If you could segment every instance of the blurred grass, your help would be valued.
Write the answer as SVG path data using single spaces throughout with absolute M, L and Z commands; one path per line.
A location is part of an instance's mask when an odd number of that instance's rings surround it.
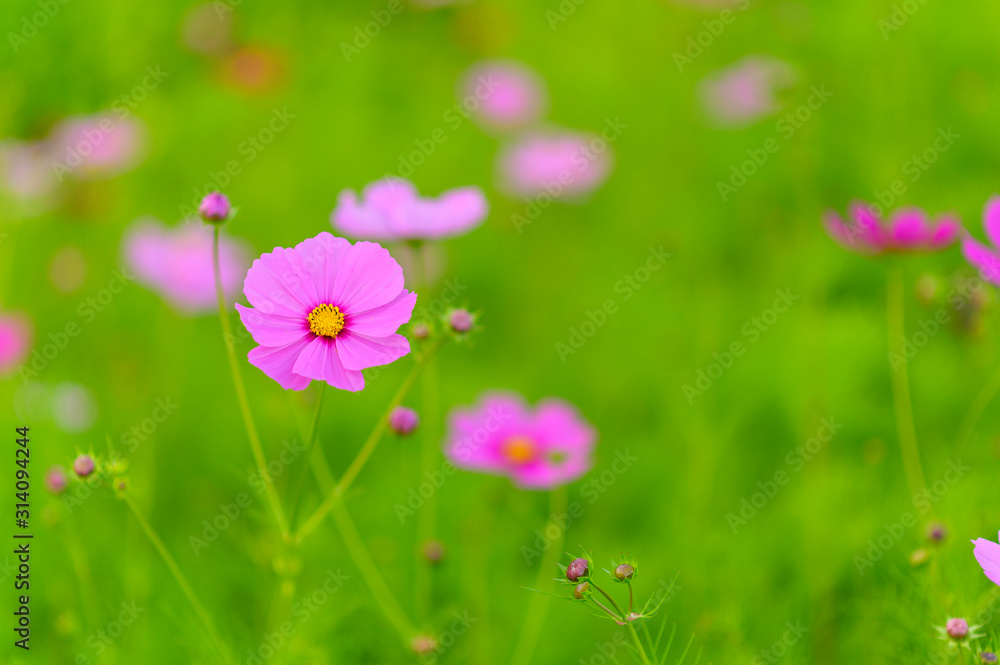
M 471 349 L 449 347 L 439 360 L 443 406 L 470 403 L 482 389 L 497 387 L 572 400 L 602 433 L 593 480 L 625 449 L 641 459 L 590 506 L 579 483 L 569 497 L 587 506 L 567 537 L 600 555 L 631 551 L 643 565 L 640 590 L 679 572 L 679 591 L 663 610 L 716 663 L 749 661 L 782 637 L 787 620 L 810 628 L 780 662 L 920 662 L 936 645 L 931 625 L 980 611 L 992 592 L 965 543 L 996 529 L 997 418 L 990 407 L 961 459 L 973 469 L 934 509 L 952 532 L 929 566 L 913 570 L 906 560 L 924 538 L 915 528 L 862 576 L 852 562 L 888 524 L 911 510 L 898 453 L 886 355 L 883 264 L 838 250 L 819 228 L 820 212 L 889 188 L 912 155 L 931 145 L 939 127 L 953 127 L 962 137 L 902 198 L 935 211 L 956 210 L 979 237 L 981 205 L 995 189 L 999 156 L 996 5 L 982 1 L 928 2 L 886 40 L 877 27 L 893 3 L 754 3 L 682 74 L 671 58 L 711 15 L 660 2 L 583 4 L 552 32 L 539 2 L 485 2 L 433 12 L 406 9 L 348 65 L 338 46 L 384 4 L 242 3 L 236 10 L 238 39 L 280 51 L 289 80 L 272 95 L 246 96 L 220 85 L 210 64 L 180 47 L 179 30 L 188 3 L 68 2 L 19 53 L 0 48 L 0 136 L 37 137 L 63 115 L 98 111 L 140 82 L 147 64 L 170 74 L 134 112 L 150 128 L 150 154 L 139 168 L 111 181 L 78 186 L 65 205 L 43 218 L 2 223 L 9 238 L 0 244 L 0 304 L 31 313 L 39 340 L 74 319 L 77 303 L 101 289 L 119 263 L 120 232 L 136 216 L 151 214 L 169 222 L 238 152 L 239 143 L 265 126 L 276 107 L 297 117 L 225 190 L 242 211 L 230 230 L 263 252 L 324 231 L 338 191 L 379 178 L 439 126 L 461 72 L 481 56 L 511 56 L 534 67 L 549 81 L 553 123 L 589 130 L 619 116 L 629 127 L 614 145 L 616 172 L 586 205 L 553 205 L 519 235 L 510 219 L 525 203 L 503 199 L 490 184 L 498 141 L 468 122 L 452 132 L 412 177 L 425 194 L 468 183 L 485 186 L 494 208 L 484 228 L 447 243 L 447 273 L 466 285 L 468 304 L 483 311 L 484 330 Z M 158 397 L 171 397 L 181 408 L 130 459 L 135 494 L 239 651 L 261 642 L 275 581 L 267 511 L 261 499 L 216 542 L 195 557 L 187 539 L 246 487 L 252 464 L 232 392 L 216 319 L 179 319 L 153 293 L 131 285 L 37 379 L 85 383 L 97 397 L 100 417 L 86 436 L 69 436 L 46 422 L 31 422 L 36 471 L 121 434 L 150 415 Z M 28 659 L 0 645 L 8 662 L 70 662 L 80 652 L 97 662 L 192 662 L 190 608 L 122 504 L 99 494 L 37 535 L 34 652 Z M 502 480 L 458 473 L 438 493 L 440 534 L 450 551 L 434 590 L 442 624 L 457 609 L 480 618 L 444 657 L 447 662 L 504 663 L 537 572 L 520 555 L 547 519 L 545 497 L 517 492 Z M 801 83 L 786 95 L 789 109 L 805 101 L 813 84 L 825 84 L 835 95 L 726 203 L 715 184 L 775 132 L 775 117 L 738 132 L 709 129 L 696 107 L 696 84 L 703 75 L 753 52 L 775 55 L 796 65 Z M 995 312 L 975 338 L 949 327 L 909 363 L 919 439 L 929 481 L 941 477 L 966 408 L 997 365 Z M 328 525 L 302 551 L 301 591 L 320 585 L 328 569 L 344 568 L 352 580 L 295 639 L 301 662 L 406 662 Z M 415 519 L 401 527 L 392 509 L 414 485 L 418 441 L 388 439 L 348 502 L 389 583 L 410 609 Z M 334 470 L 343 469 L 406 370 L 406 360 L 384 370 L 362 394 L 329 394 L 321 435 Z M 307 427 L 314 392 L 285 393 L 248 364 L 243 371 L 269 452 Z M 553 603 L 536 662 L 588 662 L 613 632 L 568 604 Z M 845 428 L 734 536 L 725 518 L 817 430 L 824 416 L 842 421 Z M 662 245 L 675 256 L 564 364 L 554 349 L 646 258 L 647 247 Z M 771 303 L 778 288 L 802 297 L 692 406 L 681 391 Z M 72 296 L 54 292 L 46 275 L 51 256 L 66 243 L 81 247 L 90 265 L 86 284 Z M 955 250 L 907 260 L 909 330 L 934 314 L 912 296 L 915 279 L 926 271 L 945 277 L 962 268 Z M 134 598 L 146 611 L 100 659 L 85 640 Z M 14 31 L 37 4 L 18 0 L 0 6 L 2 24 Z M 95 597 L 82 592 L 74 555 L 91 568 Z M 0 385 L 1 398 L 12 404 L 20 383 L 16 377 Z M 53 500 L 35 493 L 36 510 Z

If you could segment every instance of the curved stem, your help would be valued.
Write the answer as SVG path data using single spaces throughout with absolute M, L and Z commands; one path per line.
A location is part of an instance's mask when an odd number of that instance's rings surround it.
M 632 636 L 638 651 L 645 665 L 651 665 L 650 661 L 643 647 L 638 635 L 631 622 L 626 622 L 630 633 Z
M 561 520 L 566 510 L 567 500 L 567 491 L 564 486 L 550 492 L 550 517 L 543 533 L 548 533 L 549 527 L 554 527 L 559 534 L 555 540 L 550 543 L 541 563 L 536 587 L 541 593 L 534 593 L 510 661 L 512 665 L 529 665 L 540 634 L 551 598 L 547 592 L 552 585 L 552 573 L 565 541 L 565 533 L 562 526 Z
M 627 620 L 627 615 L 618 604 L 613 597 L 602 588 L 595 583 L 592 579 L 588 578 L 588 582 L 603 595 L 604 595 L 616 610 L 617 610 L 623 621 Z
M 349 488 L 374 451 L 379 441 L 387 428 L 389 415 L 395 407 L 399 406 L 412 387 L 421 369 L 441 345 L 441 339 L 417 359 L 409 375 L 404 380 L 375 425 L 369 436 L 340 480 L 317 509 L 299 528 L 293 537 L 293 542 L 297 544 L 302 542 L 322 521 Z
M 955 456 L 960 455 L 975 429 L 986 408 L 1000 390 L 1000 365 L 975 397 L 959 429 L 958 441 Z
M 211 617 L 198 598 L 189 582 L 168 550 L 151 525 L 129 496 L 123 499 L 162 558 L 209 633 L 227 662 L 231 662 L 231 655 L 216 629 Z
M 294 528 L 300 506 L 308 471 L 310 467 L 312 458 L 318 437 L 319 423 L 324 401 L 326 382 L 320 382 L 319 392 L 306 451 L 298 481 L 292 489 L 295 494 L 290 515 L 290 525 Z
M 219 227 L 215 225 L 213 245 L 213 267 L 218 305 L 224 340 L 240 409 L 251 446 L 258 473 L 264 482 L 269 502 L 282 535 L 287 539 L 289 534 L 288 524 L 279 500 L 274 483 L 268 468 L 249 404 L 234 348 L 232 329 L 225 303 L 225 298 L 222 283 L 219 256 Z
M 892 391 L 897 428 L 904 468 L 911 495 L 916 496 L 926 487 L 920 459 L 914 423 L 906 359 L 897 362 L 895 368 L 890 361 Z M 889 268 L 887 288 L 887 316 L 888 342 L 890 354 L 902 358 L 901 349 L 905 332 L 904 295 L 904 284 L 902 271 L 898 265 Z

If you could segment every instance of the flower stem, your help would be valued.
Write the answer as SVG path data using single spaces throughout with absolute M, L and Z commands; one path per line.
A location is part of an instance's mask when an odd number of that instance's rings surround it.
M 293 537 L 293 542 L 299 544 L 317 527 L 349 488 L 373 452 L 387 427 L 389 415 L 394 408 L 399 406 L 412 387 L 421 370 L 429 359 L 443 343 L 439 340 L 417 359 L 413 367 L 391 400 L 356 456 L 339 481 L 316 510 L 299 528 Z
M 565 540 L 565 534 L 561 521 L 567 505 L 567 491 L 564 486 L 550 492 L 550 517 L 543 533 L 547 533 L 550 527 L 554 528 L 559 535 L 550 543 L 541 563 L 536 587 L 541 593 L 534 594 L 525 617 L 511 660 L 511 665 L 525 665 L 529 664 L 543 626 L 544 620 L 551 598 L 548 592 L 552 584 L 552 570 L 556 564 Z
M 599 586 L 590 578 L 588 578 L 588 582 L 603 595 L 605 596 L 622 618 L 623 621 L 627 621 L 627 615 L 618 604 L 612 596 Z
M 324 400 L 326 382 L 319 382 L 319 391 L 306 451 L 298 481 L 292 489 L 295 494 L 290 515 L 290 525 L 294 528 L 301 503 L 305 482 L 318 437 L 318 428 Z
M 130 497 L 126 496 L 124 500 L 143 530 L 165 562 L 167 566 L 204 625 L 210 636 L 218 647 L 226 662 L 231 662 L 231 655 L 216 629 L 211 617 L 198 598 L 187 579 L 166 547 L 151 525 Z
M 222 283 L 219 256 L 219 227 L 215 225 L 213 245 L 213 265 L 216 291 L 224 343 L 226 347 L 230 367 L 241 412 L 259 474 L 264 482 L 269 502 L 282 535 L 287 539 L 289 535 L 288 523 L 277 494 L 273 480 L 269 472 L 257 430 L 254 422 L 234 349 L 232 329 L 228 313 L 226 309 L 224 292 Z
M 435 492 L 426 501 L 418 515 L 415 578 L 415 606 L 418 619 L 423 620 L 430 614 L 433 590 L 432 570 L 431 563 L 422 556 L 421 547 L 434 536 L 436 528 L 437 506 Z M 435 363 L 432 359 L 427 365 L 422 378 L 423 406 L 423 435 L 419 481 L 431 474 L 440 450 L 436 427 L 438 420 L 438 383 Z
M 890 361 L 892 390 L 897 428 L 904 468 L 911 495 L 916 496 L 926 487 L 920 459 L 914 423 L 907 367 L 907 362 L 904 360 L 897 363 L 895 368 Z M 905 332 L 904 295 L 904 283 L 902 270 L 898 265 L 889 268 L 887 288 L 887 314 L 888 342 L 890 353 L 894 355 L 900 355 Z
M 998 367 L 988 381 L 979 392 L 971 404 L 959 430 L 955 455 L 959 456 L 970 438 L 986 408 L 1000 390 L 1000 367 Z
M 640 639 L 631 622 L 626 621 L 626 623 L 630 633 L 635 643 L 637 649 L 645 665 L 652 665 L 643 647 Z

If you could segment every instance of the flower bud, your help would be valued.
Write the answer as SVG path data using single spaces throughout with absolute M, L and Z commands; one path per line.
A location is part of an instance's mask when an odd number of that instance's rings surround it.
M 79 477 L 83 478 L 92 474 L 95 468 L 95 463 L 92 457 L 86 454 L 81 454 L 73 461 L 73 470 Z
M 589 572 L 589 563 L 587 559 L 583 558 L 577 558 L 569 564 L 566 570 L 566 577 L 571 582 L 577 582 L 580 578 L 587 577 Z
M 966 620 L 962 618 L 952 618 L 947 621 L 945 628 L 948 635 L 956 641 L 961 641 L 969 634 L 969 626 Z
M 449 312 L 448 317 L 448 324 L 453 331 L 460 334 L 469 332 L 473 328 L 474 320 L 472 315 L 468 310 L 462 309 L 454 309 Z
M 632 579 L 635 573 L 635 568 L 629 564 L 620 564 L 615 568 L 614 575 L 615 579 L 622 582 Z
M 588 582 L 584 582 L 577 585 L 574 590 L 574 597 L 579 600 L 583 600 L 590 591 L 591 586 Z
M 434 652 L 437 648 L 438 644 L 436 639 L 428 635 L 417 635 L 411 639 L 410 644 L 411 649 L 418 655 L 426 655 Z
M 422 551 L 423 555 L 428 562 L 435 564 L 441 562 L 445 555 L 445 546 L 438 540 L 429 540 L 423 544 Z
M 225 221 L 229 217 L 231 210 L 231 205 L 227 197 L 223 194 L 219 192 L 209 192 L 202 200 L 199 206 L 198 211 L 203 220 L 208 223 L 217 223 Z
M 58 466 L 52 466 L 46 473 L 44 477 L 44 484 L 47 490 L 53 494 L 61 494 L 66 488 L 68 483 L 68 479 L 63 469 Z
M 427 339 L 430 335 L 430 328 L 427 323 L 421 322 L 412 325 L 412 332 L 413 336 L 417 339 Z
M 928 540 L 934 543 L 940 543 L 946 538 L 948 531 L 945 525 L 941 523 L 933 523 L 928 527 L 927 534 Z
M 415 411 L 409 408 L 397 405 L 389 415 L 389 427 L 397 434 L 401 436 L 406 436 L 412 433 L 419 425 L 419 416 Z
M 985 663 L 998 663 L 998 658 L 996 654 L 992 652 L 982 652 L 980 655 L 980 662 Z

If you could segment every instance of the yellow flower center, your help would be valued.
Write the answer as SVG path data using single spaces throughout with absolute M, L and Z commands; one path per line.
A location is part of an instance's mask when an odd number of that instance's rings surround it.
M 504 442 L 501 450 L 504 457 L 509 461 L 515 464 L 524 464 L 533 461 L 537 455 L 536 447 L 533 441 L 523 436 L 514 436 Z
M 328 304 L 321 304 L 314 308 L 308 316 L 310 331 L 319 336 L 334 338 L 343 330 L 345 323 L 345 316 L 338 307 Z

